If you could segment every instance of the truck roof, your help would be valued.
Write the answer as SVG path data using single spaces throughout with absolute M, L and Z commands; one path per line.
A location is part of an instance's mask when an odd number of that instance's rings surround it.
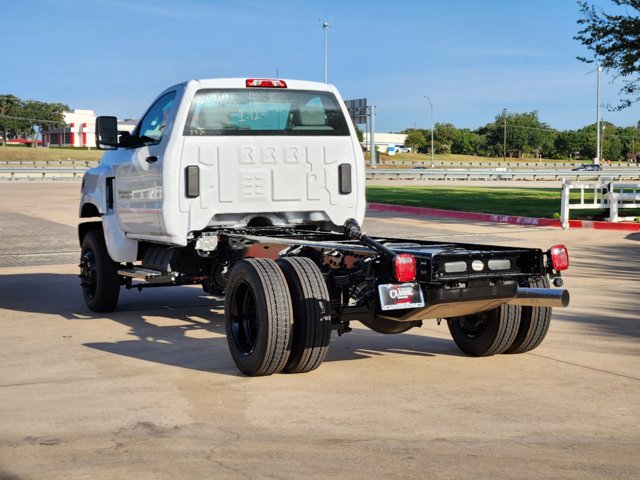
M 303 80 L 287 79 L 277 78 L 279 79 L 258 77 L 240 77 L 238 78 L 223 78 L 193 79 L 168 88 L 167 90 L 172 89 L 179 85 L 186 87 L 195 87 L 196 89 L 205 88 L 247 88 L 247 80 L 256 79 L 274 81 L 283 81 L 288 89 L 303 90 L 327 91 L 336 93 L 332 85 L 321 82 L 316 82 Z

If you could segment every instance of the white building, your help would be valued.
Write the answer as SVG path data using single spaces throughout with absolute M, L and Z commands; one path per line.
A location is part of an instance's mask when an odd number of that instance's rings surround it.
M 388 153 L 388 151 L 390 146 L 396 146 L 405 145 L 405 141 L 407 136 L 406 134 L 380 133 L 374 133 L 374 139 L 377 150 L 382 153 Z M 364 146 L 368 149 L 370 145 L 369 132 L 364 133 Z
M 64 119 L 66 126 L 61 128 L 53 128 L 42 132 L 43 146 L 52 146 L 88 148 L 95 148 L 95 130 L 96 116 L 93 110 L 87 110 L 75 109 L 69 112 L 64 112 Z M 137 124 L 137 120 L 128 120 L 118 121 L 118 130 L 131 132 Z

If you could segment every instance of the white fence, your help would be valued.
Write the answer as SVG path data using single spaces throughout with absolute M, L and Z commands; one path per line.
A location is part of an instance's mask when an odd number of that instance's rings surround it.
M 563 228 L 569 228 L 569 222 L 570 210 L 589 209 L 609 209 L 609 221 L 615 222 L 626 219 L 619 217 L 619 209 L 640 208 L 640 183 L 629 183 L 615 182 L 608 178 L 601 178 L 599 182 L 575 182 L 563 180 L 561 202 L 561 220 Z M 580 192 L 580 197 L 578 201 L 570 201 L 571 190 L 576 190 Z M 587 195 L 594 196 L 588 199 Z
M 611 169 L 604 171 L 581 171 L 559 170 L 520 170 L 498 169 L 457 169 L 453 168 L 443 169 L 413 168 L 415 169 L 366 169 L 366 180 L 486 180 L 490 181 L 503 180 L 546 180 L 559 181 L 564 178 L 589 180 L 604 177 L 617 180 L 629 180 L 633 181 L 640 180 L 640 170 L 631 168 Z

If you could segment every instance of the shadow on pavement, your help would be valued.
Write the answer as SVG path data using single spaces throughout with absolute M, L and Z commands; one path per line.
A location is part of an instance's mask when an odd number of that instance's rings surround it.
M 640 249 L 636 244 L 583 246 L 570 258 L 571 265 L 569 271 L 580 268 L 580 280 L 588 280 L 597 285 L 589 287 L 589 295 L 582 295 L 580 304 L 572 303 L 567 310 L 559 309 L 554 312 L 554 318 L 582 324 L 599 333 L 636 338 L 640 337 L 640 324 L 639 320 L 640 308 Z M 634 233 L 625 238 L 632 240 L 640 240 L 640 234 Z M 575 313 L 578 307 L 584 313 Z M 595 309 L 605 313 L 593 313 Z M 569 287 L 570 292 L 576 288 Z
M 628 240 L 631 240 L 640 241 L 640 233 L 634 233 L 630 234 L 626 237 L 624 237 Z
M 126 326 L 131 339 L 84 343 L 88 348 L 153 362 L 202 371 L 213 371 L 229 375 L 240 376 L 229 354 L 224 325 L 223 298 L 207 296 L 199 287 L 152 288 L 142 292 L 122 290 L 117 311 L 105 314 L 88 311 L 84 303 L 76 274 L 44 274 L 0 275 L 0 309 L 17 312 L 54 315 L 72 321 L 74 330 L 87 328 L 87 321 L 106 319 Z M 398 335 L 381 335 L 365 329 L 356 328 L 346 336 L 339 338 L 333 334 L 327 361 L 343 361 L 369 358 L 387 353 L 424 356 L 447 355 L 461 355 L 452 340 L 405 333 Z M 102 329 L 105 339 L 114 336 L 106 327 Z M 95 337 L 95 329 L 90 334 Z

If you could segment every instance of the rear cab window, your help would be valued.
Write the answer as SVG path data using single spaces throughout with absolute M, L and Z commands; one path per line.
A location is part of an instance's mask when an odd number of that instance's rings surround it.
M 216 136 L 220 135 L 269 136 L 289 135 L 294 136 L 350 136 L 348 125 L 336 98 L 332 93 L 320 91 L 271 89 L 204 89 L 197 92 L 191 104 L 184 131 L 184 136 Z

